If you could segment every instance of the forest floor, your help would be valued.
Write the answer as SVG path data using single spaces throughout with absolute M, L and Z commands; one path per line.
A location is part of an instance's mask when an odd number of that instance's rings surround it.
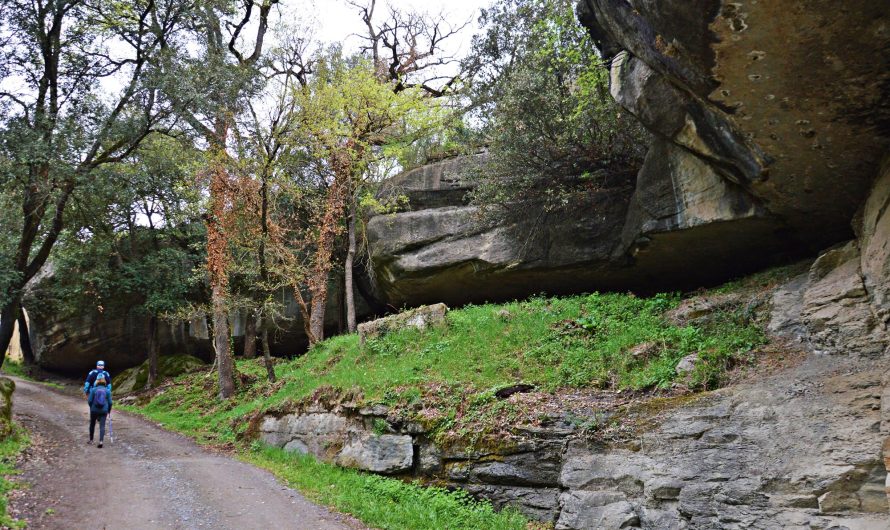
M 269 473 L 250 465 L 200 447 L 186 437 L 169 432 L 140 417 L 119 411 L 113 411 L 114 443 L 106 436 L 104 448 L 88 444 L 88 408 L 75 389 L 61 390 L 17 378 L 14 405 L 15 419 L 29 431 L 31 442 L 15 480 L 26 487 L 10 493 L 10 515 L 28 520 L 28 528 L 183 529 L 305 528 L 322 529 L 365 528 L 354 519 L 313 504 L 298 493 L 282 485 Z

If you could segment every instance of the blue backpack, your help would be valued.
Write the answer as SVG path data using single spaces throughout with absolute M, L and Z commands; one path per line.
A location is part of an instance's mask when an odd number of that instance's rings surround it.
M 104 386 L 94 387 L 94 393 L 93 406 L 94 410 L 100 410 L 104 411 L 107 407 L 107 390 Z

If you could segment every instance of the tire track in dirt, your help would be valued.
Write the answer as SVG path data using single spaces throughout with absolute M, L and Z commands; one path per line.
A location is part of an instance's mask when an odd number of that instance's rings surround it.
M 270 473 L 245 463 L 204 450 L 185 437 L 165 430 L 139 417 L 119 411 L 113 411 L 114 444 L 106 437 L 104 449 L 88 444 L 88 408 L 82 397 L 57 391 L 44 385 L 16 379 L 14 413 L 18 421 L 30 431 L 33 443 L 21 468 L 22 474 L 17 478 L 30 486 L 11 495 L 10 512 L 29 520 L 29 528 L 52 529 L 92 528 L 121 529 L 308 529 L 331 530 L 364 528 L 358 521 L 314 504 L 293 490 L 282 485 Z

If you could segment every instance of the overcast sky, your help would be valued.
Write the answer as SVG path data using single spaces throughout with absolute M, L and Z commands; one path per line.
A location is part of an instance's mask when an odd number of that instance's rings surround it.
M 315 27 L 317 39 L 327 42 L 343 42 L 346 49 L 354 49 L 358 44 L 358 40 L 349 36 L 358 33 L 364 34 L 366 29 L 356 9 L 348 5 L 345 0 L 283 0 L 286 5 L 283 11 L 286 15 L 292 13 L 301 18 L 305 17 Z M 469 21 L 470 23 L 461 33 L 445 43 L 447 53 L 460 56 L 468 50 L 471 37 L 478 28 L 477 23 L 480 9 L 490 4 L 492 0 L 449 0 L 445 3 L 427 0 L 378 0 L 374 18 L 382 22 L 390 6 L 406 10 L 426 12 L 433 14 L 441 13 L 448 22 L 455 26 L 459 26 Z

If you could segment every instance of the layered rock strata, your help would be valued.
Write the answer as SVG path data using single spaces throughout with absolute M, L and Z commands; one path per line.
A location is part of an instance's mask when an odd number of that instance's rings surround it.
M 737 275 L 792 254 L 799 246 L 761 205 L 737 185 L 723 181 L 706 163 L 669 143 L 661 142 L 650 151 L 635 184 L 595 190 L 553 210 L 534 203 L 501 207 L 485 214 L 466 200 L 466 192 L 472 188 L 471 175 L 483 162 L 485 155 L 449 160 L 412 170 L 387 183 L 381 195 L 403 194 L 408 200 L 406 210 L 371 217 L 366 232 L 376 293 L 393 308 L 439 302 L 451 304 L 523 298 L 535 293 L 564 294 L 598 290 L 646 290 L 694 287 Z M 674 180 L 663 178 L 673 172 Z

